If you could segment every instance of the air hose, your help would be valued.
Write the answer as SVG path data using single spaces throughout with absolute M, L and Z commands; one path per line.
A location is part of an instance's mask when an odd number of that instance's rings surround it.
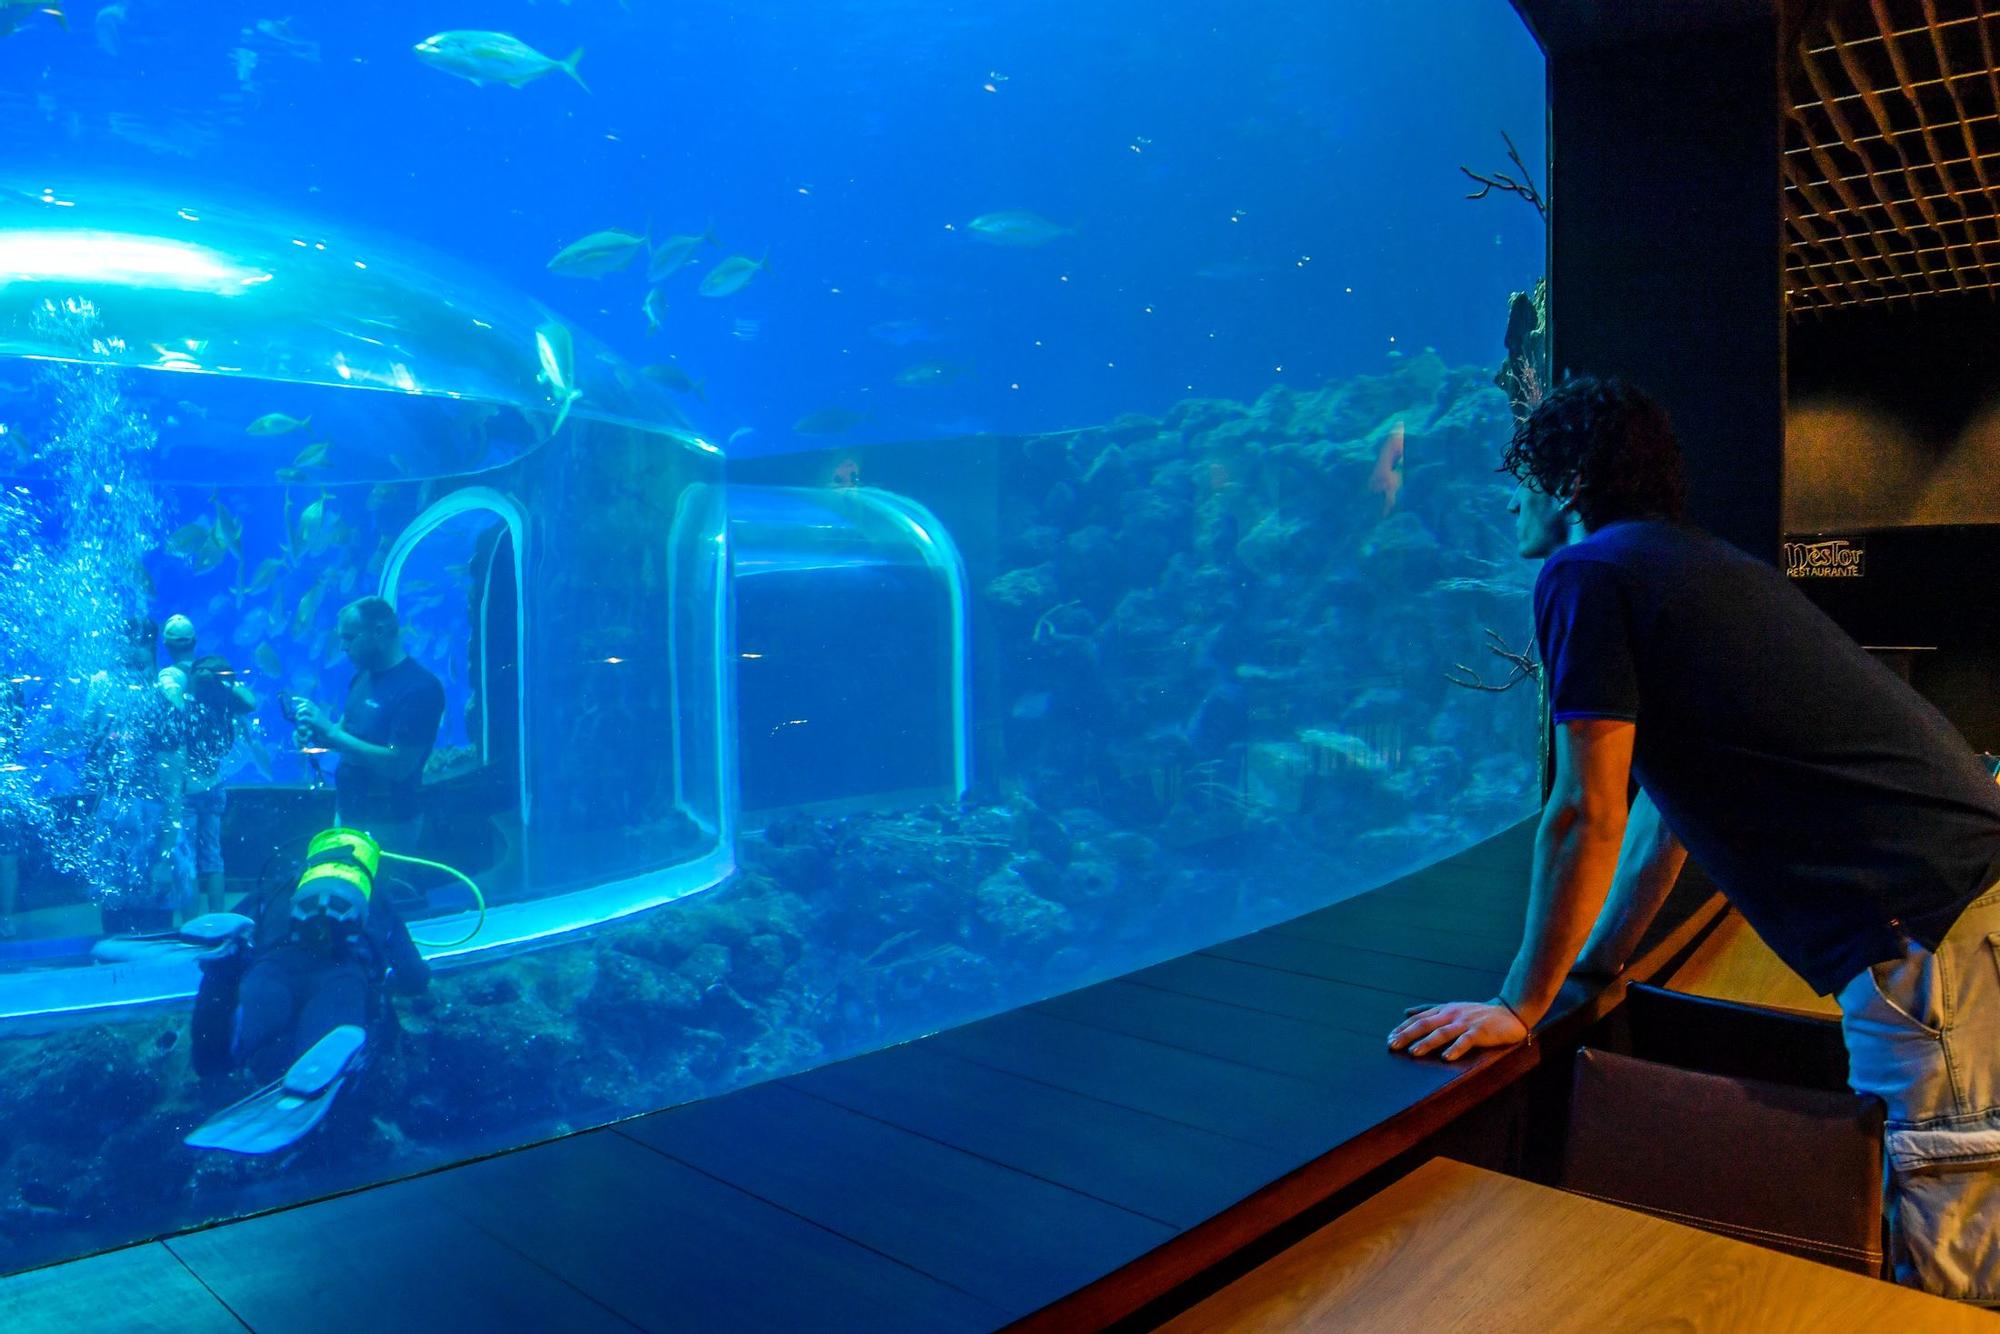
M 464 945 L 476 937 L 483 928 L 487 910 L 485 899 L 477 884 L 459 870 L 443 863 L 384 850 L 379 854 L 385 859 L 441 871 L 458 880 L 471 894 L 477 906 L 478 917 L 472 929 L 461 938 L 448 942 L 413 940 L 415 944 L 427 949 L 446 949 Z
M 386 851 L 373 836 L 359 829 L 336 827 L 314 835 L 308 846 L 306 868 L 301 872 L 298 894 L 321 882 L 333 883 L 334 893 L 351 902 L 357 893 L 363 908 L 373 893 L 375 876 L 382 859 L 433 869 L 455 878 L 470 892 L 476 905 L 478 917 L 469 933 L 450 942 L 423 941 L 411 936 L 414 944 L 427 949 L 452 949 L 472 941 L 483 928 L 487 913 L 486 900 L 476 883 L 458 869 L 437 861 Z M 328 905 L 316 901 L 314 912 L 323 913 Z

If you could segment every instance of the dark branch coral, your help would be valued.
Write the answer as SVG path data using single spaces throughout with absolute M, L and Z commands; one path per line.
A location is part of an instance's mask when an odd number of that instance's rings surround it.
M 1494 189 L 1517 195 L 1532 205 L 1545 222 L 1547 217 L 1546 204 L 1534 185 L 1530 174 L 1509 136 L 1503 131 L 1502 136 L 1508 147 L 1508 154 L 1520 177 L 1518 181 L 1508 174 L 1498 173 L 1489 176 L 1478 173 L 1462 165 L 1461 171 L 1482 186 L 1477 192 L 1466 196 L 1469 200 L 1483 198 Z

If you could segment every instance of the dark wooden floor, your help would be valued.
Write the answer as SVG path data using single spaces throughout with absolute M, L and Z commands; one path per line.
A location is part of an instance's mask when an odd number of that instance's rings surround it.
M 1446 863 L 1281 926 L 979 1023 L 783 1080 L 424 1177 L 20 1276 L 0 1284 L 0 1330 L 91 1328 L 115 1311 L 120 1330 L 790 1329 L 987 1330 L 1034 1311 L 1113 1271 L 1440 1090 L 1465 1068 L 1388 1054 L 1383 1040 L 1408 1003 L 1492 995 L 1518 941 L 1534 827 L 1531 821 Z

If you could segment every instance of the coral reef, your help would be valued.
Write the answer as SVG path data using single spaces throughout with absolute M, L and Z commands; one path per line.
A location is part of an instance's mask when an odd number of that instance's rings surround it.
M 1506 356 L 1493 381 L 1507 396 L 1517 422 L 1525 420 L 1552 385 L 1546 303 L 1546 280 L 1538 280 L 1532 293 L 1514 292 L 1510 299 L 1509 318 L 1504 340 Z
M 1274 387 L 1253 405 L 1191 399 L 1156 421 L 1131 415 L 1107 426 L 1029 443 L 1001 469 L 1020 504 L 1003 516 L 1003 566 L 985 585 L 1008 688 L 1035 705 L 1009 710 L 1006 767 L 1044 804 L 1091 806 L 1127 828 L 1167 830 L 1181 846 L 1250 834 L 1271 838 L 1273 824 L 1357 877 L 1391 869 L 1354 864 L 1358 846 L 1397 846 L 1396 825 L 1432 832 L 1440 816 L 1466 834 L 1519 807 L 1519 794 L 1492 805 L 1491 788 L 1463 783 L 1464 758 L 1523 754 L 1531 745 L 1532 713 L 1446 690 L 1446 668 L 1494 622 L 1522 621 L 1533 572 L 1515 557 L 1503 482 L 1491 478 L 1513 424 L 1507 398 L 1425 352 L 1390 369 L 1305 393 Z M 1367 483 L 1392 434 L 1406 462 L 1391 514 Z

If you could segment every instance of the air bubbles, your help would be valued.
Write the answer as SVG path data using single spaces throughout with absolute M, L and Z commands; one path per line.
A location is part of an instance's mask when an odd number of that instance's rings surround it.
M 0 713 L 0 726 L 10 729 L 9 763 L 0 766 L 0 819 L 29 832 L 58 871 L 101 888 L 106 898 L 151 892 L 131 856 L 131 832 L 157 795 L 151 779 L 157 759 L 146 738 L 158 735 L 161 699 L 148 672 L 137 680 L 127 663 L 128 627 L 148 609 L 141 562 L 159 548 L 165 507 L 145 479 L 147 458 L 159 443 L 145 416 L 124 399 L 114 369 L 54 361 L 34 371 L 56 405 L 36 450 L 44 480 L 0 492 L 0 566 L 12 576 L 0 583 L 0 660 L 21 697 L 12 719 Z M 99 794 L 95 818 L 84 824 L 60 817 L 32 757 L 68 749 L 65 739 L 83 719 L 97 719 L 96 741 L 84 762 L 80 782 Z M 98 335 L 87 303 L 49 303 L 35 316 L 36 334 L 47 342 L 81 349 L 118 342 Z

